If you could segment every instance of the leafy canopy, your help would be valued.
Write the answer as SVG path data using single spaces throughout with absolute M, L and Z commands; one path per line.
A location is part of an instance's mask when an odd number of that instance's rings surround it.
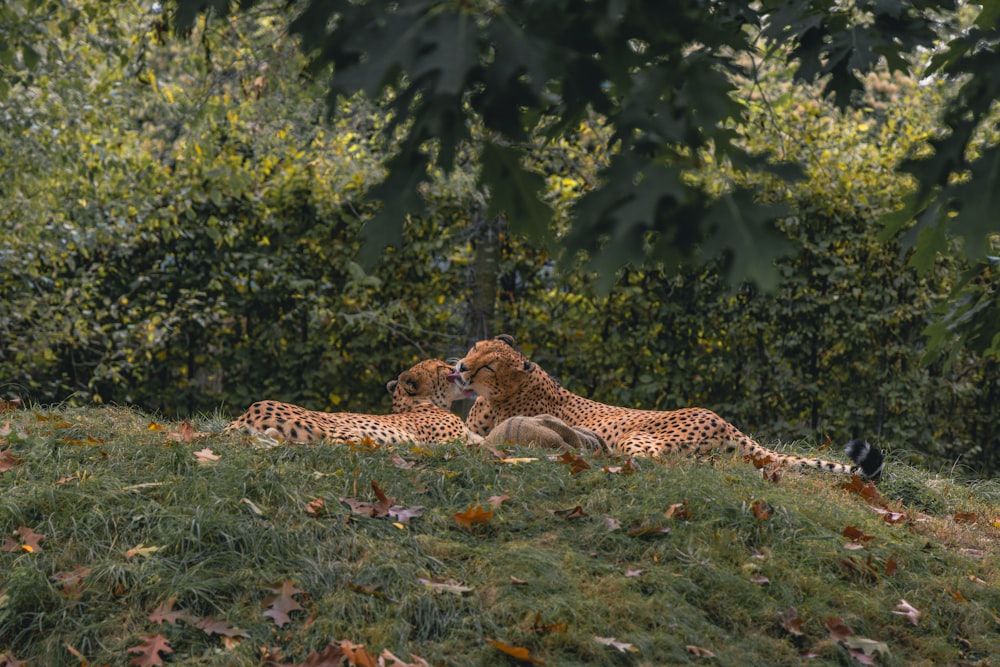
M 656 232 L 655 257 L 672 260 L 722 254 L 732 258 L 729 278 L 773 286 L 777 278 L 772 259 L 787 250 L 771 223 L 783 211 L 757 202 L 754 189 L 741 185 L 716 198 L 684 182 L 683 172 L 698 166 L 698 149 L 709 149 L 740 164 L 763 164 L 734 145 L 733 122 L 742 115 L 732 78 L 735 58 L 761 40 L 791 45 L 800 79 L 815 80 L 843 106 L 862 88 L 858 76 L 884 61 L 893 70 L 910 69 L 917 53 L 935 53 L 928 74 L 952 77 L 968 73 L 945 118 L 950 131 L 935 141 L 935 158 L 909 165 L 920 184 L 904 215 L 895 217 L 897 228 L 921 213 L 921 225 L 949 225 L 972 240 L 966 247 L 981 257 L 1000 172 L 996 147 L 974 160 L 966 149 L 1000 89 L 994 76 L 1000 12 L 987 6 L 970 30 L 955 31 L 947 22 L 961 3 L 943 0 L 769 0 L 755 3 L 696 0 L 658 1 L 485 0 L 335 1 L 307 0 L 292 25 L 317 74 L 331 71 L 330 98 L 360 91 L 384 100 L 395 115 L 385 130 L 400 139 L 385 181 L 371 193 L 383 206 L 367 231 L 376 248 L 400 238 L 404 213 L 422 208 L 418 188 L 431 164 L 449 170 L 461 145 L 472 140 L 473 117 L 486 128 L 479 185 L 490 193 L 490 210 L 509 212 L 514 230 L 551 237 L 551 209 L 538 203 L 544 181 L 525 166 L 530 134 L 542 126 L 550 138 L 560 137 L 592 111 L 604 115 L 613 128 L 618 150 L 600 175 L 601 185 L 579 201 L 566 242 L 571 249 L 585 249 L 610 283 L 615 268 L 644 257 L 650 232 Z M 176 29 L 187 29 L 206 5 L 202 0 L 176 0 Z M 950 173 L 971 170 L 972 180 L 949 183 Z M 916 240 L 941 248 L 940 235 L 922 234 Z M 225 14 L 230 3 L 210 2 L 213 11 Z M 241 7 L 257 5 L 259 0 L 243 0 Z

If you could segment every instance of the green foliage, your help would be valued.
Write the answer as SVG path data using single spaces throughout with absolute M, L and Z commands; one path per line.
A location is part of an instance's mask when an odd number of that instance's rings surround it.
M 998 513 L 999 490 L 993 481 L 972 486 L 895 463 L 880 492 L 896 511 L 921 520 L 886 523 L 859 495 L 846 493 L 831 475 L 786 473 L 776 485 L 742 461 L 722 456 L 714 462 L 638 460 L 631 474 L 604 471 L 622 462 L 584 453 L 591 467 L 576 474 L 537 450 L 515 447 L 512 454 L 537 459 L 517 466 L 465 447 L 372 449 L 341 446 L 258 448 L 246 437 L 211 433 L 184 443 L 174 422 L 152 431 L 150 418 L 132 409 L 17 410 L 0 445 L 17 463 L 0 474 L 5 491 L 0 499 L 0 654 L 40 664 L 91 663 L 125 665 L 146 636 L 161 634 L 170 643 L 172 662 L 259 666 L 263 648 L 299 665 L 309 652 L 346 639 L 377 655 L 386 648 L 403 658 L 445 665 L 493 665 L 504 659 L 484 639 L 524 647 L 547 664 L 677 664 L 693 660 L 690 646 L 709 651 L 725 664 L 800 664 L 802 649 L 815 652 L 814 664 L 837 665 L 851 660 L 847 647 L 829 636 L 823 619 L 839 616 L 857 637 L 886 643 L 880 664 L 977 662 L 999 651 L 993 612 L 1000 604 L 995 544 L 983 536 Z M 400 505 L 423 510 L 405 523 L 353 514 L 341 498 L 373 501 L 372 480 Z M 266 615 L 271 588 L 290 580 L 301 593 L 281 628 Z M 211 634 L 188 620 L 156 621 L 153 613 L 168 606 L 201 619 L 210 617 L 235 633 L 229 638 Z M 461 526 L 453 516 L 477 504 L 494 512 L 489 522 Z M 902 597 L 921 613 L 917 625 L 894 613 Z M 31 551 L 21 547 L 21 527 L 43 536 Z M 635 649 L 619 653 L 594 637 L 611 637 Z M 795 607 L 801 636 L 780 621 Z M 209 448 L 219 459 L 204 465 L 194 453 Z M 215 432 L 224 422 L 210 417 L 195 424 Z M 850 526 L 863 536 L 852 541 L 844 532 Z

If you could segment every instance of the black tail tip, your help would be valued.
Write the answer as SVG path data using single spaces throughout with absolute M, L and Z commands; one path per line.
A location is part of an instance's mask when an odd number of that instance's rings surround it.
M 859 467 L 858 474 L 865 479 L 880 479 L 884 466 L 884 453 L 877 448 L 862 440 L 855 439 L 850 441 L 845 448 L 846 455 Z

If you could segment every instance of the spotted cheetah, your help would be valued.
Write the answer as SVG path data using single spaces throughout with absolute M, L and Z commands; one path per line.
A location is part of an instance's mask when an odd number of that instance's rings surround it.
M 588 428 L 603 437 L 610 449 L 631 456 L 660 456 L 671 453 L 705 455 L 717 449 L 728 452 L 737 451 L 758 462 L 801 468 L 813 468 L 834 473 L 855 474 L 867 479 L 879 478 L 885 461 L 882 452 L 863 441 L 855 440 L 847 444 L 846 452 L 854 465 L 778 453 L 760 445 L 713 412 L 703 408 L 688 408 L 670 411 L 639 410 L 603 404 L 574 394 L 564 388 L 551 376 L 516 350 L 512 336 L 500 335 L 493 339 L 477 342 L 465 357 L 456 362 L 454 372 L 449 377 L 469 395 L 477 394 L 478 398 L 466 420 L 469 430 L 479 434 L 489 433 L 499 422 L 516 415 L 553 415 L 570 425 Z
M 255 403 L 242 415 L 227 426 L 226 431 L 240 430 L 280 437 L 291 442 L 306 443 L 329 441 L 345 443 L 369 442 L 381 445 L 403 443 L 435 444 L 454 441 L 479 442 L 482 438 L 469 432 L 461 419 L 448 410 L 452 402 L 462 398 L 462 390 L 447 380 L 451 367 L 442 360 L 425 360 L 400 374 L 398 378 L 387 383 L 386 388 L 393 395 L 392 414 L 378 415 L 351 413 L 328 413 L 308 410 L 291 404 L 267 400 Z

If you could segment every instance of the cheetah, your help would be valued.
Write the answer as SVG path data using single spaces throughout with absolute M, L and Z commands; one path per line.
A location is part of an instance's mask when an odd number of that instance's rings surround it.
M 350 413 L 328 413 L 308 410 L 291 404 L 268 400 L 256 402 L 242 415 L 227 426 L 225 431 L 241 430 L 275 436 L 297 443 L 313 443 L 324 441 L 347 443 L 369 442 L 380 445 L 404 443 L 434 444 L 458 441 L 475 443 L 483 439 L 468 430 L 461 418 L 447 410 L 452 402 L 463 397 L 461 389 L 446 379 L 452 367 L 440 360 L 424 360 L 399 375 L 397 379 L 387 383 L 386 387 L 393 397 L 391 414 L 381 415 Z
M 780 453 L 763 447 L 712 411 L 702 408 L 687 408 L 669 411 L 638 410 L 604 404 L 573 394 L 516 349 L 513 336 L 501 335 L 493 339 L 477 342 L 463 359 L 458 360 L 450 377 L 468 396 L 479 395 L 465 422 L 470 431 L 481 435 L 490 432 L 499 422 L 516 415 L 551 415 L 574 427 L 586 427 L 601 436 L 611 450 L 630 456 L 660 456 L 668 454 L 706 455 L 714 450 L 736 451 L 762 465 L 768 463 L 803 469 L 813 468 L 833 473 L 855 474 L 865 479 L 877 479 L 883 470 L 884 457 L 881 451 L 864 441 L 852 440 L 845 449 L 853 465 Z

